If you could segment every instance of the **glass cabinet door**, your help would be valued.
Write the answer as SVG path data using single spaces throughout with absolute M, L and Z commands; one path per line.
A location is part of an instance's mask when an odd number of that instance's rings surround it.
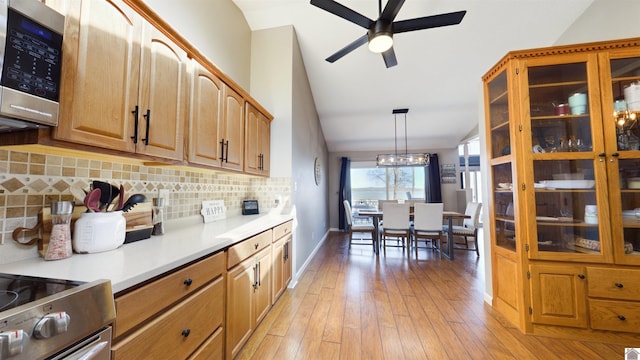
M 609 65 L 603 77 L 603 100 L 604 125 L 609 184 L 610 202 L 613 246 L 615 261 L 619 263 L 640 264 L 640 128 L 637 121 L 640 116 L 640 53 L 630 57 L 628 52 L 619 56 L 614 53 L 601 57 L 601 63 Z
M 609 227 L 598 219 L 607 216 L 606 187 L 598 190 L 598 184 L 606 184 L 606 167 L 598 154 L 604 150 L 600 110 L 599 84 L 597 80 L 597 58 L 594 54 L 552 59 L 554 63 L 549 65 L 528 61 L 525 73 L 527 86 L 523 90 L 529 94 L 523 98 L 528 99 L 529 121 L 524 126 L 530 126 L 530 137 L 525 136 L 524 143 L 531 170 L 527 175 L 527 192 L 528 216 L 535 225 L 529 243 L 530 247 L 529 256 L 533 258 L 581 261 L 595 260 L 602 261 L 611 256 L 609 238 L 604 235 Z
M 516 239 L 514 213 L 513 179 L 511 130 L 510 123 L 507 70 L 504 70 L 487 83 L 486 93 L 488 97 L 488 117 L 490 132 L 488 142 L 491 167 L 491 177 L 493 185 L 492 219 L 495 231 L 493 235 L 494 246 L 513 252 L 516 252 Z

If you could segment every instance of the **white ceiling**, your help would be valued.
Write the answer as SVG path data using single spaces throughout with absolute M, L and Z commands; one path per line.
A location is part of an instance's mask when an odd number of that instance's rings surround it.
M 530 48 L 551 46 L 594 0 L 407 0 L 395 20 L 401 20 L 463 10 L 467 10 L 467 14 L 459 25 L 402 33 L 394 36 L 394 48 L 398 62 L 397 66 L 387 69 L 380 54 L 372 54 L 365 45 L 332 64 L 323 60 L 365 33 L 363 28 L 311 5 L 308 0 L 233 0 L 244 14 L 252 31 L 293 24 L 297 35 L 321 124 L 329 151 L 334 152 L 357 151 L 385 151 L 394 149 L 394 119 L 392 113 L 393 108 L 410 108 L 407 118 L 408 142 L 409 151 L 454 147 L 477 126 L 482 110 L 482 75 L 509 51 Z M 342 4 L 374 20 L 378 18 L 378 0 L 337 0 Z M 403 118 L 398 118 L 400 137 L 398 146 L 404 150 Z

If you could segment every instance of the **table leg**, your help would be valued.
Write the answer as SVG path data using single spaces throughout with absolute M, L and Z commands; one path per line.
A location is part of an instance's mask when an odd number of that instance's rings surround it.
M 453 232 L 453 217 L 449 216 L 448 218 L 448 222 L 447 243 L 447 253 L 444 254 L 447 259 L 452 260 L 454 259 Z M 441 248 L 441 252 L 442 254 L 442 250 Z
M 374 216 L 373 218 L 373 222 L 375 234 L 374 234 L 373 238 L 374 254 L 379 255 L 379 229 L 379 223 L 378 219 Z

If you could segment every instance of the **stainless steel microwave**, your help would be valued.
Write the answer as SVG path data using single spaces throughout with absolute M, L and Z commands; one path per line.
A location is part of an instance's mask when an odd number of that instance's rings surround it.
M 43 126 L 56 126 L 58 122 L 62 52 L 62 43 L 64 27 L 64 16 L 37 0 L 0 0 L 0 89 L 0 132 L 12 131 Z

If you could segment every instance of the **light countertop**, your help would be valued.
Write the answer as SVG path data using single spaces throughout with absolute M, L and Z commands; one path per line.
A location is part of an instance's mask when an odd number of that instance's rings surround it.
M 207 255 L 212 254 L 229 246 L 292 219 L 292 215 L 273 214 L 265 214 L 230 217 L 226 219 L 204 224 L 201 216 L 197 216 L 165 222 L 165 234 L 126 244 L 114 250 L 90 254 L 73 254 L 70 258 L 52 261 L 46 261 L 39 257 L 0 265 L 0 273 L 4 273 L 88 282 L 100 279 L 110 279 L 114 293 L 123 290 Z

